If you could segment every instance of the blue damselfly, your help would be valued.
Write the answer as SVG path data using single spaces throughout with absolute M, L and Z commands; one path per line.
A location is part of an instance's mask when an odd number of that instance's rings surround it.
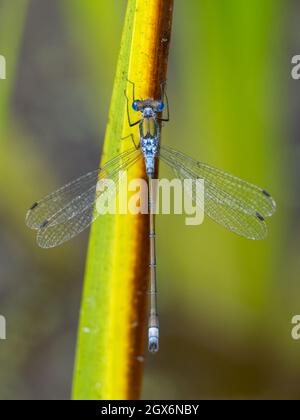
M 140 118 L 133 123 L 130 118 L 129 100 L 126 95 L 129 127 L 139 125 L 139 143 L 136 144 L 132 135 L 134 147 L 120 154 L 109 161 L 102 167 L 78 178 L 39 201 L 34 203 L 27 213 L 26 222 L 30 228 L 37 230 L 37 241 L 39 246 L 43 248 L 49 248 L 57 246 L 74 237 L 90 225 L 100 215 L 94 211 L 96 200 L 100 197 L 96 187 L 99 180 L 107 178 L 116 181 L 121 170 L 127 170 L 140 159 L 144 158 L 146 172 L 148 180 L 148 204 L 150 223 L 149 235 L 150 247 L 150 269 L 148 337 L 148 347 L 151 352 L 158 352 L 159 340 L 159 329 L 157 305 L 156 260 L 154 205 L 154 194 L 152 186 L 152 181 L 155 174 L 155 164 L 157 157 L 172 168 L 177 178 L 182 179 L 203 179 L 205 188 L 204 193 L 204 208 L 206 214 L 215 221 L 235 233 L 248 239 L 257 240 L 264 239 L 267 235 L 267 227 L 265 219 L 273 214 L 276 208 L 276 203 L 267 191 L 243 180 L 195 160 L 181 152 L 160 144 L 160 125 L 162 121 L 169 121 L 169 104 L 163 83 L 161 90 L 162 94 L 160 100 L 149 99 L 139 100 L 135 98 L 135 84 L 131 82 L 133 90 L 132 109 L 140 114 Z M 166 116 L 162 115 L 165 108 Z M 192 189 L 189 194 L 194 195 Z M 203 204 L 196 202 L 199 206 Z

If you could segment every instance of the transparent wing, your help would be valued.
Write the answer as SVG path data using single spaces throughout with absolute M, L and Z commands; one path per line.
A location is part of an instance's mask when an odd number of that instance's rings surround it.
M 204 179 L 204 211 L 215 221 L 237 234 L 245 237 L 249 239 L 264 239 L 267 235 L 267 227 L 264 218 L 273 214 L 276 208 L 275 202 L 267 191 L 234 176 L 197 161 L 169 147 L 161 146 L 160 153 L 160 158 L 172 168 L 178 178 L 184 179 L 188 178 L 193 179 Z M 194 199 L 195 195 L 192 190 L 189 193 Z M 202 207 L 203 203 L 195 203 Z
M 110 174 L 120 167 L 122 162 L 126 162 L 127 158 L 130 161 L 134 156 L 135 149 L 132 149 L 114 158 L 102 167 L 88 173 L 62 187 L 56 191 L 48 195 L 39 201 L 34 203 L 27 213 L 26 218 L 26 222 L 27 226 L 33 229 L 39 229 L 43 223 L 53 217 L 58 212 L 64 209 L 71 211 L 72 207 L 69 206 L 71 201 L 76 200 L 73 207 L 80 209 L 81 205 L 85 207 L 84 200 L 94 196 L 94 192 L 98 179 L 102 177 L 104 173 Z M 79 200 L 82 195 L 83 200 Z M 92 193 L 88 192 L 92 189 Z
M 95 191 L 99 180 L 107 178 L 116 182 L 116 191 L 118 186 L 119 171 L 127 169 L 142 157 L 141 151 L 134 148 L 123 153 L 109 161 L 101 168 L 82 176 L 35 203 L 29 210 L 26 217 L 26 223 L 30 228 L 38 230 L 37 239 L 39 246 L 46 248 L 54 247 L 74 237 L 90 225 L 98 215 L 94 210 L 95 201 L 99 198 L 99 192 Z

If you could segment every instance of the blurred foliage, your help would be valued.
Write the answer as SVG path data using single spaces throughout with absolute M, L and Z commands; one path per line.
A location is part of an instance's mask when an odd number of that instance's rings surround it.
M 90 88 L 95 94 L 89 98 L 89 112 L 91 112 L 95 122 L 101 120 L 104 126 L 107 119 L 109 103 L 112 93 L 112 88 L 117 62 L 118 51 L 120 46 L 121 33 L 126 4 L 123 0 L 109 3 L 104 1 L 91 0 L 87 3 L 81 0 L 61 0 L 60 6 L 68 35 L 76 47 L 77 63 L 81 71 L 81 77 L 88 83 Z
M 290 339 L 291 317 L 300 312 L 299 293 L 300 264 L 298 163 L 299 153 L 299 83 L 290 80 L 290 58 L 300 50 L 299 3 L 292 0 L 252 0 L 191 0 L 175 2 L 175 16 L 168 89 L 173 120 L 164 128 L 163 141 L 191 155 L 267 188 L 278 201 L 278 212 L 270 221 L 270 237 L 263 243 L 246 242 L 207 220 L 200 228 L 187 228 L 179 216 L 158 217 L 158 269 L 161 321 L 161 350 L 158 357 L 146 357 L 144 398 L 299 398 L 300 373 L 299 344 Z M 0 0 L 0 54 L 7 55 L 9 80 L 0 82 L 1 172 L 0 313 L 7 317 L 9 340 L 0 343 L 0 398 L 68 398 L 70 394 L 78 312 L 86 246 L 86 235 L 57 250 L 47 252 L 37 249 L 33 237 L 23 223 L 26 208 L 42 194 L 97 165 L 100 138 L 103 134 L 111 93 L 126 0 L 111 2 L 72 0 Z M 161 167 L 163 176 L 168 173 Z
M 3 131 L 9 117 L 8 113 L 10 96 L 15 82 L 16 69 L 22 37 L 22 32 L 24 25 L 24 21 L 26 17 L 26 12 L 28 5 L 28 0 L 24 0 L 20 3 L 12 2 L 4 2 L 0 3 L 0 47 L 1 55 L 5 56 L 7 78 L 6 82 L 1 85 L 0 108 L 1 122 L 0 127 L 1 143 L 3 140 Z M 13 26 L 14 30 L 10 30 Z

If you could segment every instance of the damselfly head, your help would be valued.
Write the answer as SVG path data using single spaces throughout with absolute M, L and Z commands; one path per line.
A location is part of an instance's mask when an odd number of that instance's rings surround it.
M 163 101 L 159 100 L 147 99 L 145 100 L 136 100 L 132 103 L 132 107 L 134 111 L 138 111 L 142 112 L 147 108 L 153 109 L 151 110 L 156 113 L 162 112 L 164 108 L 164 104 Z

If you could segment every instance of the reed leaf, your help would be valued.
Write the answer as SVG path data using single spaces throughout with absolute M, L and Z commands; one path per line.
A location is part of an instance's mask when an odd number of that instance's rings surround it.
M 92 228 L 88 252 L 79 331 L 73 394 L 73 399 L 130 399 L 139 397 L 141 388 L 146 321 L 149 252 L 148 241 L 148 217 L 144 215 L 109 215 L 99 218 Z M 129 134 L 124 91 L 128 86 L 127 78 L 136 84 L 137 95 L 142 98 L 160 96 L 160 84 L 165 80 L 170 36 L 173 0 L 129 0 L 128 2 L 111 104 L 105 139 L 102 163 L 132 146 L 131 139 L 120 141 Z M 128 180 L 135 178 L 145 178 L 144 165 L 142 161 L 130 170 Z M 137 128 L 133 133 L 137 139 Z

